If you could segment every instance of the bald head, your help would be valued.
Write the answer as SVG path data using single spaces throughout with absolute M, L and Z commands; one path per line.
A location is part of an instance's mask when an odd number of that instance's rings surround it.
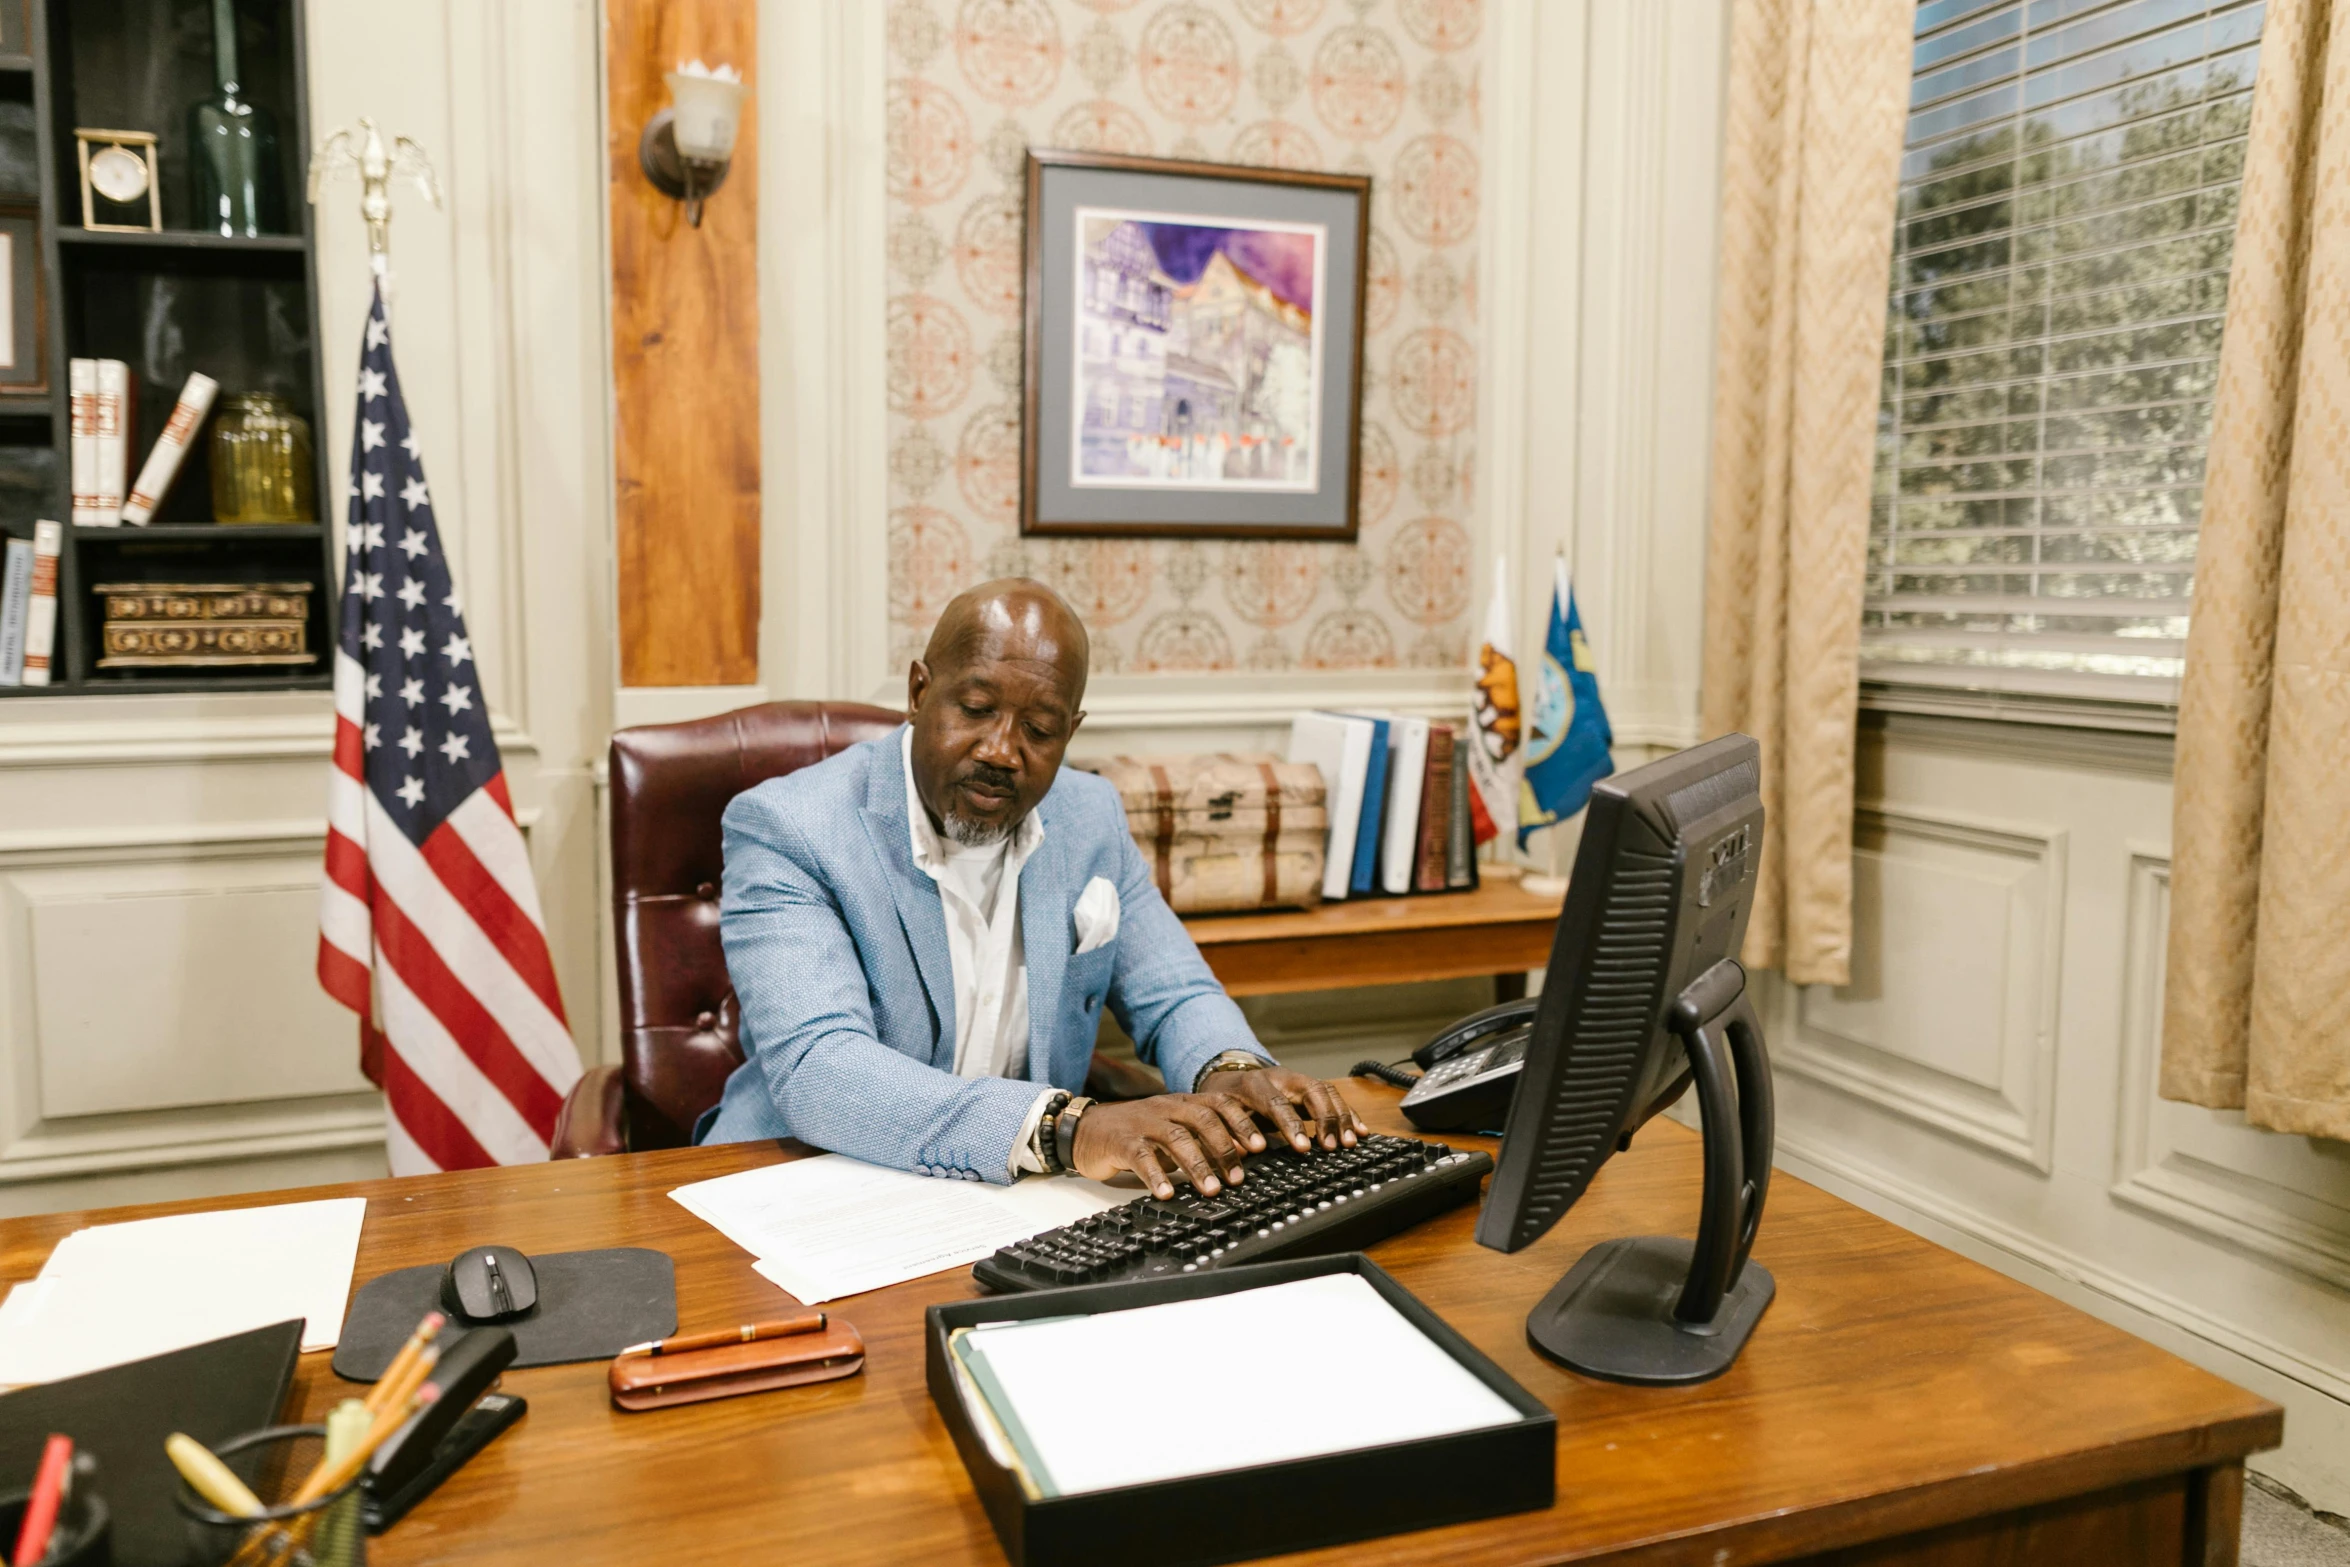
M 934 626 L 923 657 L 934 678 L 985 651 L 1054 668 L 1064 682 L 1071 711 L 1082 701 L 1088 671 L 1089 639 L 1080 619 L 1066 601 L 1049 586 L 1029 578 L 1000 578 L 962 592 L 945 607 Z
M 1006 838 L 1049 792 L 1070 739 L 1081 722 L 1090 648 L 1083 624 L 1059 594 L 1034 580 L 1013 578 L 987 582 L 955 598 L 942 612 L 921 658 L 909 669 L 908 708 L 912 729 L 911 760 L 917 793 L 937 829 L 961 844 L 982 845 Z

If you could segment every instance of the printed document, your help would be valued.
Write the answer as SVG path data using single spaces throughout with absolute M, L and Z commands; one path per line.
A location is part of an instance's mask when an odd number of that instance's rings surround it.
M 129 1362 L 294 1318 L 304 1319 L 303 1351 L 331 1348 L 338 1342 L 366 1208 L 360 1197 L 180 1215 L 85 1228 L 60 1240 L 37 1278 L 16 1285 L 0 1308 L 0 1387 L 46 1382 Z
M 1004 1246 L 1139 1196 L 1076 1176 L 1023 1180 L 1008 1187 L 908 1174 L 829 1153 L 679 1187 L 668 1195 L 754 1256 L 755 1270 L 808 1306 L 974 1263 Z
M 1396 1309 L 1359 1274 L 1331 1274 L 1199 1299 L 1090 1315 L 983 1324 L 960 1336 L 957 1349 L 1042 1496 L 1069 1495 L 1381 1446 L 1513 1423 L 1520 1413 Z M 1253 1409 L 1238 1419 L 1231 1401 L 1202 1395 L 1202 1345 L 1249 1344 L 1269 1364 L 1374 1367 L 1375 1391 L 1348 1401 L 1337 1419 Z M 1097 1380 L 1071 1374 L 1071 1367 L 1116 1367 L 1119 1399 L 1148 1412 L 1147 1440 L 1105 1440 Z

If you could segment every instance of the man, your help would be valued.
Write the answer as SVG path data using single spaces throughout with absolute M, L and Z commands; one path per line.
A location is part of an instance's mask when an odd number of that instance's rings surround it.
M 1119 795 L 1101 779 L 1060 766 L 1081 721 L 1089 641 L 1073 610 L 1041 583 L 1010 579 L 983 584 L 948 604 L 908 679 L 908 727 L 738 795 L 725 813 L 721 930 L 746 1052 L 698 1142 L 793 1137 L 878 1164 L 997 1183 L 1070 1168 L 1101 1180 L 1129 1171 L 1161 1198 L 1182 1178 L 1207 1195 L 1243 1178 L 1242 1155 L 1267 1147 L 1260 1119 L 1299 1151 L 1351 1144 L 1364 1129 L 1331 1085 L 1280 1067 L 1266 1054 L 1159 893 L 1129 835 Z M 1176 1093 L 1098 1104 L 1080 1096 L 1105 1001 Z

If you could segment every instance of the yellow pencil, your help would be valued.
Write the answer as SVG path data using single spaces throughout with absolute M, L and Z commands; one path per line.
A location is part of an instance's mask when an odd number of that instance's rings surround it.
M 283 1507 L 296 1508 L 308 1506 L 352 1481 L 383 1442 L 402 1427 L 418 1411 L 438 1400 L 440 1389 L 422 1382 L 429 1364 L 415 1374 L 418 1384 L 410 1396 L 378 1412 L 364 1439 L 332 1464 L 322 1460 Z M 273 1563 L 284 1562 L 306 1541 L 322 1515 L 313 1513 L 295 1520 L 281 1530 L 258 1526 L 248 1537 L 228 1565 L 240 1567 L 257 1560 L 274 1545 Z
M 442 1313 L 433 1310 L 424 1317 L 381 1376 L 365 1401 L 372 1414 L 380 1409 L 391 1391 L 416 1358 L 435 1338 L 446 1320 Z

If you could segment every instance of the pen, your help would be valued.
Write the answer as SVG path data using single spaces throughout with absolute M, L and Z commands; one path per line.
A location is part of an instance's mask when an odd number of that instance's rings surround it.
M 250 1516 L 263 1511 L 263 1505 L 250 1489 L 208 1448 L 185 1434 L 174 1432 L 165 1439 L 166 1453 L 184 1480 L 209 1504 L 221 1512 L 236 1516 Z
M 19 1567 L 34 1567 L 47 1553 L 66 1485 L 75 1447 L 70 1437 L 52 1433 L 46 1441 L 11 1559 Z
M 821 1310 L 796 1317 L 641 1343 L 622 1349 L 620 1355 L 645 1354 L 656 1355 L 677 1353 L 732 1344 L 824 1331 L 828 1324 L 827 1314 Z

